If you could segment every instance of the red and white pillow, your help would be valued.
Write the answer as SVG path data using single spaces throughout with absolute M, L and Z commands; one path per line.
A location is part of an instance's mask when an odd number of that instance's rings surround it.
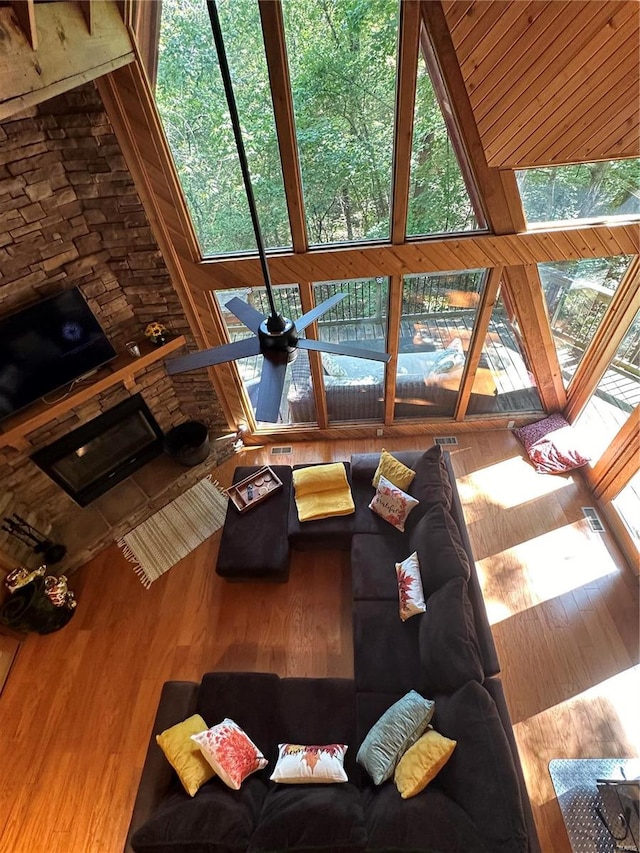
M 400 531 L 404 532 L 406 520 L 413 508 L 420 502 L 392 484 L 384 476 L 380 476 L 376 493 L 370 503 L 369 508 Z
M 398 585 L 400 618 L 404 621 L 415 615 L 426 612 L 426 607 L 417 552 L 415 552 L 401 562 L 395 564 Z
M 225 718 L 221 723 L 191 737 L 197 744 L 204 757 L 223 782 L 232 789 L 239 790 L 243 781 L 251 774 L 264 768 L 268 762 L 257 747 L 240 727 L 231 719 Z

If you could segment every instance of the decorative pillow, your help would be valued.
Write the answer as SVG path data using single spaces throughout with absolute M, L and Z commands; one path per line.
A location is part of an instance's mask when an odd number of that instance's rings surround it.
M 483 682 L 484 674 L 475 626 L 473 610 L 467 592 L 467 581 L 460 576 L 449 581 L 428 598 L 426 615 L 419 624 L 419 653 L 425 680 L 431 693 L 451 693 L 469 681 Z
M 198 745 L 203 755 L 219 777 L 227 786 L 238 791 L 242 783 L 249 775 L 264 768 L 268 762 L 243 730 L 231 719 L 225 718 L 222 722 L 215 726 L 191 737 Z
M 406 799 L 414 796 L 424 789 L 433 779 L 450 758 L 456 746 L 457 742 L 441 735 L 431 728 L 402 756 L 395 770 L 394 779 L 397 788 L 402 798 Z
M 559 414 L 554 414 L 533 424 L 514 430 L 516 436 L 524 446 L 530 459 L 538 473 L 562 473 L 585 465 L 590 461 L 590 457 L 581 451 L 578 446 L 579 440 L 571 425 Z
M 410 511 L 420 502 L 392 484 L 385 477 L 381 475 L 376 493 L 368 507 L 403 533 L 404 526 Z
M 322 353 L 322 364 L 324 373 L 329 376 L 337 378 L 344 378 L 348 376 L 346 369 L 331 355 L 327 353 Z
M 381 476 L 384 476 L 387 480 L 398 488 L 406 491 L 413 480 L 415 476 L 415 471 L 403 464 L 384 449 L 382 449 L 379 464 L 372 480 L 372 485 L 377 488 Z
M 409 548 L 417 551 L 424 591 L 427 598 L 453 577 L 462 577 L 467 581 L 470 576 L 470 567 L 469 558 L 463 544 L 462 537 L 454 519 L 442 503 L 431 507 L 410 533 Z
M 380 785 L 391 777 L 400 758 L 417 740 L 424 733 L 434 713 L 434 702 L 426 699 L 416 692 L 412 690 L 400 699 L 385 712 L 369 731 L 359 749 L 356 758 L 357 762 L 367 770 L 375 785 Z
M 207 725 L 200 715 L 196 714 L 156 735 L 156 741 L 167 759 L 177 774 L 186 792 L 193 797 L 202 785 L 215 775 L 214 771 L 190 737 L 207 729 Z
M 465 357 L 461 340 L 458 338 L 452 340 L 445 350 L 438 354 L 431 364 L 430 374 L 437 374 L 451 372 L 464 365 Z
M 426 608 L 424 597 L 417 552 L 414 552 L 402 562 L 395 564 L 398 585 L 400 618 L 404 621 L 415 615 L 425 612 Z
M 274 782 L 290 784 L 347 782 L 348 778 L 344 770 L 343 763 L 347 748 L 346 744 L 306 745 L 283 743 L 278 745 L 279 755 L 274 771 L 270 778 Z

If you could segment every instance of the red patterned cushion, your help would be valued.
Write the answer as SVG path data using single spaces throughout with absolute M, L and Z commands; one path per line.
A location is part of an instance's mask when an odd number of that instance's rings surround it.
M 590 457 L 577 447 L 577 440 L 575 432 L 571 426 L 561 414 L 554 414 L 540 421 L 515 430 L 515 434 L 524 446 L 531 461 L 538 473 L 562 473 L 582 466 L 590 462 Z

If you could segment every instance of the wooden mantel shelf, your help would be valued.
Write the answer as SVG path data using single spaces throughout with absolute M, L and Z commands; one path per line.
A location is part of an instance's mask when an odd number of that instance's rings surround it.
M 128 354 L 119 355 L 111 362 L 102 368 L 93 376 L 83 381 L 66 396 L 55 403 L 48 405 L 40 400 L 18 414 L 6 420 L 0 432 L 0 449 L 8 445 L 22 451 L 30 446 L 25 437 L 31 432 L 120 382 L 130 389 L 135 385 L 135 377 L 151 365 L 184 346 L 186 341 L 184 335 L 170 339 L 166 344 L 156 347 L 147 342 L 140 343 L 141 357 L 134 357 Z

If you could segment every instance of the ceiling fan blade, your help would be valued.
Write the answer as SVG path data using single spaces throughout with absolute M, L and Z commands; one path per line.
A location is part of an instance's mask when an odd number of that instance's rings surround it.
M 280 364 L 272 362 L 265 358 L 263 362 L 263 367 L 258 392 L 258 397 L 255 415 L 257 421 L 276 423 L 278 419 L 286 372 L 287 363 Z
M 231 312 L 248 328 L 257 335 L 260 324 L 265 320 L 265 316 L 259 312 L 247 303 L 237 297 L 233 297 L 229 302 L 225 303 L 225 308 Z
M 355 346 L 351 346 L 341 343 L 337 344 L 323 341 L 319 341 L 308 339 L 299 339 L 297 346 L 304 349 L 340 355 L 370 359 L 386 363 L 390 361 L 391 357 L 388 353 L 384 352 L 370 350 Z
M 256 337 L 250 337 L 231 343 L 166 360 L 165 364 L 168 374 L 176 374 L 204 367 L 208 367 L 237 359 L 260 354 L 260 340 Z
M 327 312 L 338 303 L 345 298 L 346 294 L 336 294 L 321 303 L 313 309 L 300 317 L 295 323 L 296 329 L 301 332 L 321 316 Z

